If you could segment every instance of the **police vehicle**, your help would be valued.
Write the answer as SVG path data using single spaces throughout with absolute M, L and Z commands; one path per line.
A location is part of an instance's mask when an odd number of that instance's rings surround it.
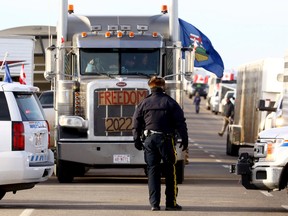
M 45 181 L 52 175 L 54 166 L 54 157 L 52 152 L 49 148 L 50 136 L 49 124 L 45 119 L 43 110 L 36 94 L 38 88 L 36 87 L 14 83 L 0 82 L 0 135 L 1 139 L 0 144 L 0 200 L 4 197 L 7 192 L 11 192 L 15 193 L 19 190 L 29 189 L 34 187 L 37 183 Z

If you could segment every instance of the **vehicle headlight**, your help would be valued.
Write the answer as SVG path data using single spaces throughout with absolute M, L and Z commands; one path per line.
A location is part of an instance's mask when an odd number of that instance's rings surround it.
M 87 123 L 88 122 L 81 117 L 79 116 L 65 116 L 63 115 L 59 117 L 59 125 L 63 127 L 71 127 L 84 128 L 88 128 Z
M 283 117 L 277 117 L 276 120 L 275 125 L 276 123 L 276 127 L 282 127 L 284 122 L 284 121 Z
M 276 161 L 277 154 L 276 152 L 279 147 L 280 146 L 284 143 L 288 141 L 286 139 L 286 141 L 282 139 L 278 139 L 274 142 L 268 142 L 264 145 L 263 152 L 264 157 L 263 158 L 259 158 L 259 161 L 264 162 L 272 162 Z M 255 157 L 255 154 L 254 155 Z

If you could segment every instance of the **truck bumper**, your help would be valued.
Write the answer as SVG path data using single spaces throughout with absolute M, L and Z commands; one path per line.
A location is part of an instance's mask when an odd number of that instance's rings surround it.
M 57 157 L 61 160 L 68 161 L 85 164 L 92 167 L 102 166 L 113 167 L 120 167 L 118 166 L 127 167 L 140 167 L 145 166 L 144 155 L 144 151 L 140 151 L 135 148 L 133 142 L 116 142 L 112 143 L 98 142 L 66 142 L 57 142 Z M 185 158 L 184 152 L 177 147 L 178 160 L 184 160 Z
M 247 189 L 266 190 L 274 190 L 279 188 L 279 181 L 283 167 L 257 167 L 253 168 L 253 157 L 249 155 L 247 154 L 249 153 L 242 153 L 239 158 L 237 163 L 235 165 L 231 165 L 230 172 L 239 175 L 241 175 L 241 182 L 243 186 Z
M 252 182 L 257 188 L 265 190 L 274 190 L 279 188 L 279 181 L 281 173 L 283 168 L 277 167 L 258 167 L 252 170 Z

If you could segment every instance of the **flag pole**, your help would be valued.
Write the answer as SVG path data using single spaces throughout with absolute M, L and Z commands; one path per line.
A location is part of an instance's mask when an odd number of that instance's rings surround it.
M 1 72 L 6 61 L 6 57 L 7 58 L 9 54 L 10 53 L 6 52 L 0 69 Z

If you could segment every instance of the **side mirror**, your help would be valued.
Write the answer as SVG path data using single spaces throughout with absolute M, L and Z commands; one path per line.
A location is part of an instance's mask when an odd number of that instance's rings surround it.
M 265 100 L 262 100 L 262 99 L 258 101 L 258 104 L 257 109 L 260 111 L 264 111 L 265 107 Z
M 184 78 L 188 81 L 193 81 L 193 76 L 192 78 L 193 73 L 191 72 L 185 72 L 184 74 Z
M 192 76 L 194 72 L 194 59 L 195 61 L 194 53 L 190 50 L 186 50 L 185 53 L 185 70 L 184 77 L 187 81 L 191 81 L 193 80 Z
M 56 64 L 55 60 L 56 56 L 56 50 L 54 45 L 51 46 L 47 48 L 46 47 L 45 54 L 45 68 L 44 77 L 47 81 L 51 81 L 55 76 L 55 68 Z
M 275 112 L 277 109 L 273 107 L 266 107 L 265 104 L 265 100 L 261 99 L 258 101 L 258 104 L 257 109 L 260 111 L 266 111 Z

